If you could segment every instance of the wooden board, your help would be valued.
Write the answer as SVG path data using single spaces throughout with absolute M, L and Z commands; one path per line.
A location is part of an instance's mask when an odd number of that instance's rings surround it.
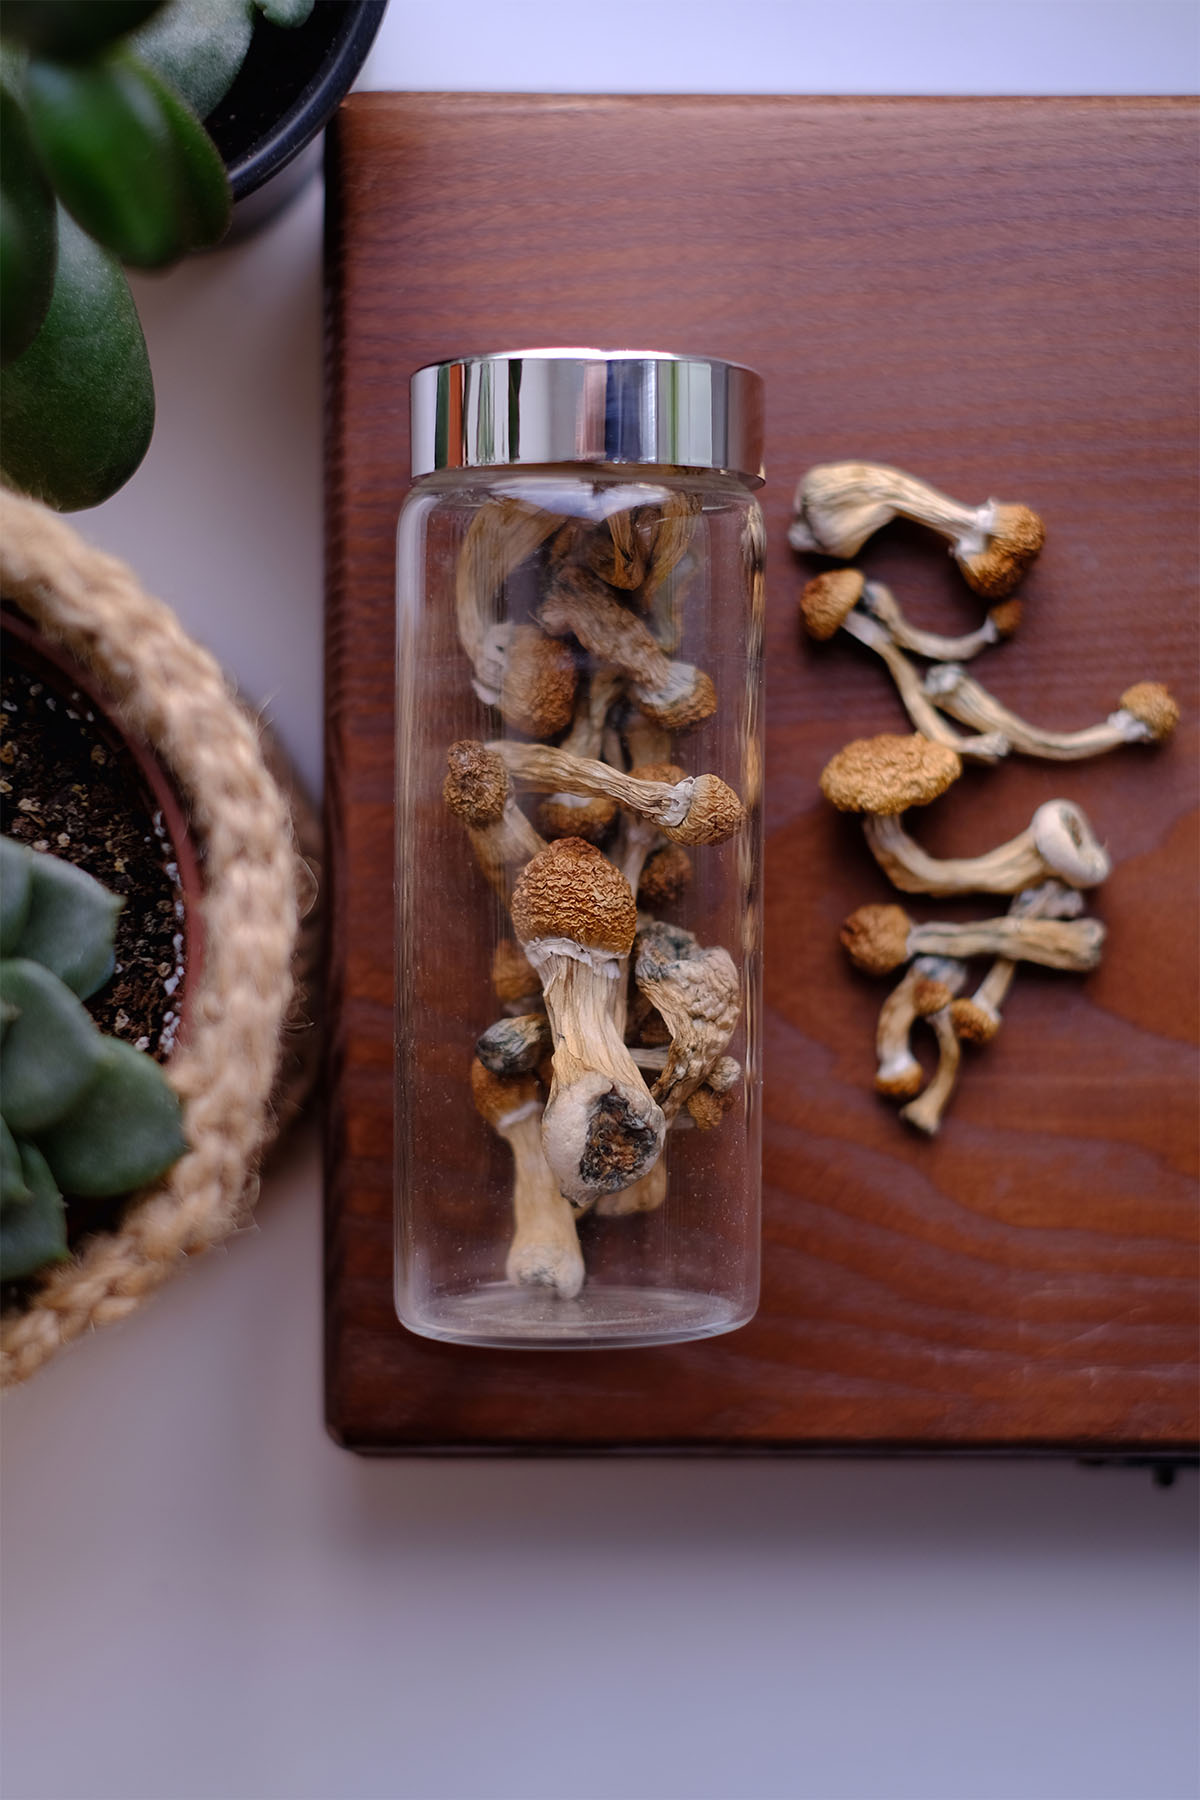
M 1173 101 L 678 99 L 360 95 L 342 108 L 329 153 L 328 768 L 333 880 L 328 1151 L 327 1399 L 330 1429 L 360 1450 L 984 1450 L 1180 1453 L 1196 1440 L 1197 832 L 1195 108 Z M 703 1344 L 613 1353 L 502 1353 L 434 1344 L 405 1334 L 392 1311 L 392 550 L 395 513 L 408 483 L 408 376 L 421 363 L 468 350 L 551 342 L 649 345 L 725 355 L 760 368 L 767 386 L 769 571 L 764 1298 L 755 1323 Z M 1115 869 L 1093 904 L 1110 929 L 1105 963 L 1092 978 L 1022 974 L 995 1044 L 970 1060 L 940 1139 L 917 1139 L 872 1092 L 874 1021 L 885 988 L 851 972 L 836 942 L 839 920 L 856 904 L 893 897 L 850 820 L 833 815 L 815 788 L 820 766 L 847 739 L 903 725 L 882 665 L 852 642 L 811 647 L 796 633 L 796 595 L 813 568 L 787 550 L 791 489 L 805 465 L 844 456 L 894 461 L 964 497 L 1027 500 L 1048 520 L 1048 545 L 1025 589 L 1025 626 L 975 672 L 1026 716 L 1066 729 L 1104 718 L 1132 679 L 1168 679 L 1187 710 L 1174 743 L 1067 766 L 1021 761 L 966 777 L 920 826 L 935 853 L 979 851 L 1021 829 L 1042 799 L 1078 799 L 1111 847 Z M 892 527 L 860 559 L 934 628 L 967 630 L 980 614 L 937 539 Z M 920 918 L 988 910 L 916 901 Z

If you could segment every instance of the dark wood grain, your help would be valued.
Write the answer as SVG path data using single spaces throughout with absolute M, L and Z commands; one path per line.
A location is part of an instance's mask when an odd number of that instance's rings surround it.
M 1178 1453 L 1196 1440 L 1197 808 L 1195 108 L 1181 101 L 665 99 L 365 95 L 342 108 L 329 155 L 328 768 L 334 890 L 328 1155 L 327 1389 L 330 1430 L 357 1449 L 984 1449 Z M 404 1333 L 391 1308 L 392 549 L 395 514 L 407 484 L 408 375 L 421 363 L 465 350 L 553 342 L 651 345 L 725 355 L 759 367 L 767 383 L 769 572 L 764 1300 L 752 1327 L 704 1344 L 620 1353 L 508 1354 L 436 1345 Z M 1022 827 L 1039 801 L 1061 793 L 1079 800 L 1112 850 L 1114 873 L 1093 901 L 1110 932 L 1105 964 L 1091 979 L 1023 974 L 996 1043 L 970 1060 L 940 1140 L 917 1140 L 872 1093 L 872 1032 L 883 989 L 849 970 L 836 944 L 839 920 L 857 903 L 891 897 L 851 821 L 832 815 L 815 789 L 819 767 L 848 738 L 902 725 L 882 668 L 858 646 L 799 642 L 794 601 L 811 571 L 786 546 L 791 487 L 806 464 L 848 455 L 898 462 L 964 497 L 1027 500 L 1048 520 L 1048 545 L 1026 587 L 1023 631 L 976 666 L 978 675 L 1025 715 L 1064 729 L 1103 718 L 1133 678 L 1168 679 L 1187 710 L 1174 743 L 1068 766 L 1022 762 L 967 777 L 921 826 L 934 851 L 979 851 Z M 963 630 L 980 614 L 936 539 L 892 527 L 863 554 L 927 625 Z M 915 903 L 923 917 L 988 908 Z

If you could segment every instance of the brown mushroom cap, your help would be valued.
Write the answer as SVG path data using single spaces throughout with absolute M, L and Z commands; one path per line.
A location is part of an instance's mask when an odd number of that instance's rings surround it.
M 497 943 L 493 957 L 491 978 L 494 992 L 502 1003 L 508 1004 L 540 993 L 542 983 L 519 945 L 507 938 Z
M 537 739 L 551 737 L 569 727 L 574 714 L 578 673 L 570 648 L 560 639 L 550 637 L 533 625 L 524 624 L 514 628 L 508 645 L 499 706 L 507 722 Z
M 886 974 L 907 961 L 909 953 L 908 945 L 912 922 L 904 910 L 895 904 L 874 904 L 860 907 L 846 919 L 841 929 L 840 938 L 856 967 L 870 974 Z
M 447 753 L 448 770 L 443 786 L 443 797 L 447 806 L 469 826 L 480 828 L 496 822 L 503 815 L 510 790 L 508 773 L 502 758 L 476 740 L 459 740 L 450 746 Z
M 685 778 L 684 770 L 678 766 L 665 762 L 640 764 L 630 770 L 630 777 L 637 780 L 662 782 L 673 786 Z
M 970 586 L 986 597 L 1001 599 L 1015 587 L 1043 547 L 1045 536 L 1044 523 L 1034 511 L 1021 504 L 1000 504 L 995 507 L 993 525 L 986 548 L 978 553 L 957 558 Z
M 909 806 L 926 804 L 942 794 L 961 774 L 962 762 L 956 750 L 916 734 L 905 736 L 887 734 L 853 741 L 829 761 L 819 778 L 821 790 L 838 810 L 888 815 L 900 814 Z
M 949 1005 L 953 997 L 950 987 L 944 982 L 928 978 L 922 978 L 916 982 L 913 990 L 912 999 L 914 1014 L 919 1017 L 927 1017 Z
M 976 1045 L 986 1044 L 996 1036 L 999 1029 L 999 1019 L 972 999 L 964 997 L 952 1001 L 950 1013 L 952 1027 L 960 1039 Z
M 645 910 L 655 912 L 668 905 L 676 903 L 687 889 L 693 873 L 691 860 L 681 845 L 668 843 L 651 854 L 643 869 L 638 890 L 638 903 Z
M 681 732 L 710 717 L 717 709 L 718 701 L 715 686 L 709 675 L 702 670 L 694 669 L 692 682 L 683 693 L 666 695 L 649 691 L 643 685 L 636 689 L 637 702 L 647 716 L 668 732 Z
M 987 615 L 1000 638 L 1007 638 L 1015 634 L 1021 623 L 1023 612 L 1023 602 L 1017 599 L 1009 599 L 1000 602 L 990 608 Z
M 877 1092 L 889 1098 L 911 1098 L 917 1096 L 924 1084 L 925 1078 L 924 1073 L 919 1066 L 909 1067 L 894 1075 L 876 1075 L 874 1084 Z
M 745 822 L 745 810 L 736 793 L 716 775 L 705 773 L 695 778 L 692 801 L 683 820 L 676 826 L 662 825 L 663 834 L 678 844 L 714 844 L 724 842 L 738 831 Z
M 507 1114 L 532 1100 L 540 1100 L 541 1092 L 536 1075 L 499 1076 L 491 1072 L 477 1058 L 472 1061 L 470 1076 L 473 1101 L 479 1113 L 493 1126 Z
M 736 1098 L 733 1094 L 719 1095 L 706 1085 L 702 1085 L 691 1094 L 685 1103 L 686 1109 L 699 1130 L 705 1131 L 717 1128 Z
M 1179 706 L 1164 684 L 1154 682 L 1141 682 L 1133 685 L 1120 696 L 1120 707 L 1147 726 L 1154 741 L 1160 741 L 1171 735 L 1179 721 L 1180 713 Z
M 865 583 L 864 573 L 856 569 L 846 568 L 825 572 L 808 582 L 800 597 L 800 613 L 805 630 L 809 636 L 817 640 L 826 640 L 833 637 L 862 594 Z
M 523 944 L 546 937 L 562 937 L 588 948 L 626 956 L 632 947 L 637 923 L 636 904 L 631 889 L 619 870 L 593 845 L 580 838 L 558 839 L 527 862 L 518 879 L 510 906 L 514 927 Z
M 607 834 L 619 810 L 617 802 L 609 797 L 583 797 L 552 795 L 542 801 L 538 809 L 538 824 L 542 835 L 548 839 L 559 839 L 572 836 L 581 837 L 592 843 L 599 843 Z

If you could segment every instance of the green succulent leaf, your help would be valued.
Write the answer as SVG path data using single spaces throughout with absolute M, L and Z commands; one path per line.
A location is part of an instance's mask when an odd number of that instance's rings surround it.
M 124 52 L 115 52 L 94 63 L 68 65 L 36 59 L 29 64 L 25 86 L 29 120 L 36 144 L 62 202 L 86 232 L 126 263 L 147 268 L 165 267 L 192 249 L 214 244 L 227 228 L 231 206 L 228 181 L 220 156 L 195 115 L 152 71 Z
M 0 1215 L 29 1201 L 31 1194 L 22 1165 L 18 1146 L 12 1132 L 0 1116 Z
M 229 91 L 244 62 L 252 38 L 254 18 L 252 0 L 168 0 L 153 19 L 131 36 L 127 47 L 188 103 L 200 119 L 206 118 Z
M 32 853 L 13 839 L 0 835 L 0 956 L 12 955 L 20 938 L 28 918 L 32 888 Z
M 10 485 L 65 512 L 95 506 L 113 495 L 133 474 L 149 447 L 154 421 L 154 393 L 145 342 L 128 284 L 117 260 L 94 242 L 58 207 L 58 264 L 49 314 L 29 350 L 0 374 L 0 468 Z
M 311 14 L 314 0 L 253 0 L 269 22 L 282 27 L 294 28 L 303 24 Z
M 77 996 L 84 1000 L 111 976 L 116 919 L 124 903 L 86 872 L 51 854 L 29 852 L 31 887 L 28 917 L 16 945 L 17 955 L 51 970 Z
M 157 1063 L 149 1055 L 115 1039 L 103 1039 L 103 1067 L 70 1115 L 39 1138 L 39 1145 L 60 1188 L 66 1193 L 88 1198 L 126 1194 L 160 1177 L 186 1151 L 180 1102 Z
M 54 195 L 40 163 L 22 106 L 6 86 L 0 85 L 0 363 L 7 364 L 22 354 L 34 340 L 48 312 L 53 289 L 57 252 L 57 233 Z
M 36 1137 L 71 1111 L 103 1067 L 103 1037 L 81 1002 L 61 980 L 37 962 L 13 958 L 0 960 L 0 1001 L 17 1011 L 0 1047 L 0 1099 L 5 1120 L 17 1136 Z
M 162 0 L 51 0 L 4 0 L 0 15 L 0 32 L 38 54 L 68 60 L 91 57 L 108 43 L 142 25 L 158 8 Z
M 19 1147 L 20 1162 L 28 1196 L 24 1203 L 0 1208 L 0 1278 L 5 1281 L 23 1279 L 50 1264 L 65 1261 L 69 1257 L 64 1203 L 46 1161 L 34 1145 L 23 1141 Z

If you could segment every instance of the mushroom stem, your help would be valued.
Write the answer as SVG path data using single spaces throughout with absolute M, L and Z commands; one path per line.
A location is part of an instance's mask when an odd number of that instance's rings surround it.
M 952 1022 L 950 1005 L 946 1005 L 929 1016 L 927 1021 L 935 1034 L 938 1046 L 938 1064 L 933 1078 L 918 1096 L 900 1109 L 900 1117 L 912 1126 L 929 1136 L 937 1135 L 943 1114 L 956 1086 L 961 1059 L 961 1045 Z
M 654 1166 L 636 1182 L 618 1192 L 602 1196 L 596 1203 L 594 1210 L 598 1216 L 613 1217 L 653 1211 L 661 1207 L 665 1201 L 668 1189 L 667 1146 L 663 1150 Z
M 953 1000 L 951 1018 L 959 1038 L 978 1044 L 989 1042 L 996 1034 L 1001 1024 L 1001 1010 L 1015 976 L 1016 964 L 1010 958 L 1000 957 L 995 960 L 971 997 Z M 1081 914 L 1084 902 L 1079 891 L 1052 880 L 1018 893 L 1009 906 L 1009 916 L 1025 918 L 1076 918 Z
M 459 554 L 456 575 L 456 616 L 460 640 L 473 666 L 476 690 L 487 705 L 495 705 L 511 724 L 534 735 L 554 735 L 570 722 L 577 673 L 568 651 L 531 625 L 517 625 L 498 616 L 497 600 L 506 579 L 563 521 L 557 516 L 510 497 L 485 503 L 472 519 Z
M 583 796 L 567 792 L 551 793 L 538 808 L 539 823 L 546 839 L 577 835 L 596 843 L 605 835 L 617 812 L 616 802 L 608 797 Z M 600 759 L 609 710 L 625 684 L 621 675 L 613 670 L 598 669 L 591 675 L 585 694 L 577 707 L 572 729 L 559 747 L 563 753 L 587 759 Z
M 709 677 L 692 665 L 671 660 L 642 621 L 616 598 L 611 589 L 588 571 L 570 566 L 562 570 L 538 613 L 539 623 L 553 636 L 574 635 L 590 654 L 622 671 L 630 681 L 633 698 L 644 712 L 671 730 L 681 730 L 710 716 L 716 709 L 716 691 Z
M 794 500 L 796 516 L 787 534 L 794 549 L 852 558 L 871 535 L 898 516 L 926 525 L 950 541 L 951 551 L 970 586 L 991 598 L 1001 598 L 1012 590 L 1040 551 L 1045 535 L 1040 518 L 1027 507 L 988 500 L 978 507 L 959 503 L 922 481 L 890 466 L 855 461 L 814 466 L 801 478 Z
M 511 888 L 512 873 L 546 846 L 516 801 L 503 760 L 474 740 L 460 740 L 450 746 L 447 755 L 448 770 L 443 787 L 443 799 L 465 826 L 480 867 L 492 887 L 507 901 Z
M 511 776 L 523 785 L 540 792 L 563 791 L 576 794 L 611 797 L 627 809 L 655 822 L 668 838 L 685 844 L 718 843 L 733 835 L 744 822 L 745 812 L 733 791 L 715 775 L 688 776 L 674 784 L 641 781 L 600 761 L 574 757 L 553 747 L 501 739 L 485 747 L 501 758 Z
M 593 951 L 587 961 L 566 938 L 526 942 L 526 951 L 542 978 L 544 999 L 554 1039 L 553 1079 L 543 1124 L 543 1146 L 565 1196 L 575 1205 L 585 1205 L 600 1195 L 630 1185 L 652 1164 L 660 1149 L 665 1122 L 620 1034 L 616 1012 L 622 988 L 623 959 Z
M 460 640 L 473 665 L 483 656 L 488 631 L 499 621 L 494 605 L 505 580 L 563 523 L 562 518 L 516 499 L 499 498 L 482 505 L 470 524 L 458 557 L 455 592 L 456 616 Z
M 855 965 L 870 974 L 886 974 L 916 955 L 925 954 L 965 959 L 977 956 L 997 956 L 1075 972 L 1086 972 L 1098 966 L 1105 935 L 1103 923 L 1090 917 L 1071 920 L 1031 919 L 1009 916 L 959 924 L 944 922 L 917 923 L 897 905 L 866 905 L 853 912 L 842 925 L 841 940 Z
M 701 504 L 696 494 L 670 491 L 657 509 L 657 520 L 651 523 L 648 531 L 642 527 L 646 542 L 646 566 L 641 595 L 642 605 L 649 605 L 688 552 L 698 524 Z
M 512 898 L 512 922 L 528 959 L 540 976 L 554 1044 L 552 1088 L 542 1123 L 542 1140 L 548 1161 L 567 1200 L 579 1206 L 636 1181 L 657 1159 L 666 1128 L 663 1113 L 651 1096 L 616 1024 L 637 922 L 634 897 L 619 872 L 594 847 L 576 838 L 554 841 L 522 871 Z
M 1037 809 L 1028 829 L 991 851 L 971 858 L 938 859 L 928 854 L 906 831 L 898 815 L 865 814 L 863 820 L 864 835 L 874 857 L 900 891 L 945 895 L 971 893 L 1014 893 L 1053 876 L 1073 887 L 1091 887 L 1106 879 L 1111 863 L 1081 809 L 1068 800 L 1051 800 Z
M 1127 744 L 1160 742 L 1169 736 L 1179 718 L 1178 707 L 1167 689 L 1160 683 L 1139 683 L 1126 690 L 1117 709 L 1104 722 L 1073 732 L 1054 732 L 1032 725 L 1007 708 L 954 661 L 926 673 L 923 691 L 934 704 L 962 722 L 980 729 L 1000 731 L 1017 752 L 1050 760 L 1074 760 L 1102 754 Z
M 477 1110 L 509 1145 L 514 1161 L 513 1232 L 506 1261 L 506 1279 L 515 1286 L 549 1287 L 564 1298 L 574 1298 L 583 1286 L 585 1271 L 571 1209 L 559 1191 L 544 1154 L 541 1139 L 541 1103 L 539 1086 L 533 1077 L 500 1078 L 475 1061 L 471 1071 L 472 1090 Z
M 909 718 L 919 731 L 930 740 L 954 749 L 962 758 L 993 765 L 1007 754 L 1009 747 L 1007 738 L 1000 731 L 966 737 L 950 726 L 931 702 L 917 670 L 894 641 L 887 627 L 877 619 L 854 609 L 842 620 L 842 630 L 877 653 L 888 668 Z
M 630 767 L 671 761 L 671 734 L 661 725 L 636 708 L 631 708 L 621 729 Z
M 864 583 L 862 598 L 864 606 L 887 630 L 894 644 L 905 650 L 934 661 L 949 662 L 968 660 L 1011 634 L 1019 617 L 1019 602 L 1003 602 L 989 611 L 983 624 L 970 633 L 952 637 L 918 628 L 909 622 L 891 591 L 881 582 L 871 580 Z
M 917 1017 L 926 1017 L 946 1007 L 966 982 L 966 967 L 960 960 L 944 957 L 922 956 L 915 959 L 881 1008 L 876 1033 L 877 1070 L 874 1084 L 878 1092 L 893 1097 L 917 1095 L 924 1080 L 924 1071 L 911 1049 L 910 1034 Z
M 639 933 L 634 973 L 638 989 L 660 1014 L 672 1034 L 667 1064 L 651 1090 L 669 1122 L 704 1080 L 712 1066 L 723 1053 L 736 1024 L 741 1007 L 738 971 L 727 951 L 718 946 L 703 948 L 691 932 L 657 921 Z
M 638 894 L 644 868 L 652 851 L 665 841 L 658 825 L 639 812 L 625 812 L 623 819 L 619 847 L 615 860 L 635 896 Z M 670 763 L 635 766 L 630 772 L 630 778 L 644 782 L 660 782 L 672 786 L 684 779 L 683 769 Z

